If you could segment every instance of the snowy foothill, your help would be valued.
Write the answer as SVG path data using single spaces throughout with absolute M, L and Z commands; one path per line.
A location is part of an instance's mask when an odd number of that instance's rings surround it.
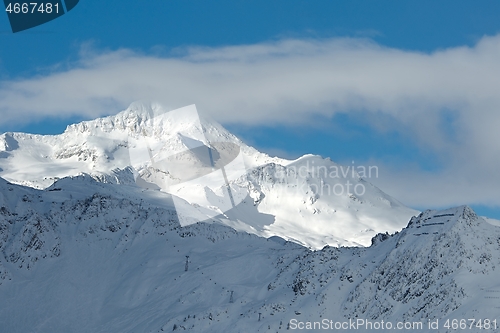
M 487 223 L 466 206 L 440 211 L 426 211 L 411 219 L 403 230 L 393 235 L 382 233 L 372 238 L 370 247 L 325 247 L 315 252 L 276 236 L 267 239 L 228 227 L 218 218 L 181 227 L 171 196 L 160 191 L 150 191 L 128 184 L 103 183 L 88 175 L 57 180 L 51 187 L 41 190 L 25 187 L 0 180 L 0 251 L 0 323 L 6 332 L 143 332 L 187 331 L 198 332 L 285 332 L 302 323 L 322 323 L 326 320 L 334 325 L 363 319 L 364 325 L 355 327 L 362 332 L 371 332 L 370 325 L 390 324 L 421 325 L 423 332 L 448 332 L 445 326 L 460 318 L 480 320 L 491 328 L 499 323 L 497 270 L 500 264 L 500 228 Z M 428 322 L 438 322 L 440 329 L 428 329 Z

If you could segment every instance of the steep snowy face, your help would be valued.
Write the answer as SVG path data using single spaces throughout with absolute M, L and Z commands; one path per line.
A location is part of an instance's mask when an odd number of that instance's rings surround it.
M 500 228 L 491 225 L 476 215 L 472 209 L 466 206 L 441 211 L 429 210 L 412 219 L 402 232 L 381 243 L 382 238 L 376 237 L 374 249 L 390 249 L 389 253 L 379 264 L 356 288 L 351 294 L 352 299 L 365 300 L 360 302 L 346 303 L 346 307 L 354 314 L 372 317 L 387 317 L 394 316 L 409 320 L 413 318 L 444 318 L 455 312 L 455 317 L 462 318 L 473 316 L 476 310 L 473 304 L 482 303 L 485 308 L 480 316 L 495 318 L 499 313 L 497 301 L 490 297 L 492 292 L 499 292 L 500 285 L 495 277 L 500 263 Z M 383 292 L 389 290 L 389 294 Z M 375 308 L 373 299 L 377 305 Z
M 429 210 L 411 219 L 407 227 L 396 235 L 380 234 L 373 238 L 371 247 L 362 249 L 329 248 L 309 253 L 290 262 L 284 262 L 277 277 L 270 285 L 272 290 L 282 290 L 291 285 L 298 302 L 304 301 L 312 311 L 299 317 L 301 321 L 320 321 L 324 318 L 331 318 L 337 311 L 346 318 L 358 318 L 370 321 L 421 323 L 424 331 L 430 331 L 428 323 L 437 319 L 440 321 L 439 332 L 448 332 L 444 325 L 451 326 L 451 320 L 465 318 L 487 319 L 488 325 L 496 319 L 496 331 L 500 328 L 498 324 L 500 285 L 497 278 L 500 261 L 500 228 L 487 223 L 466 206 L 441 211 Z M 358 329 L 369 332 L 373 331 L 363 325 Z
M 369 248 L 328 248 L 312 251 L 275 237 L 268 240 L 223 226 L 221 219 L 181 227 L 171 197 L 159 191 L 145 191 L 135 186 L 97 182 L 93 177 L 84 175 L 60 180 L 43 191 L 11 184 L 0 179 L 0 319 L 4 330 L 10 332 L 51 332 L 58 331 L 85 332 L 154 332 L 184 330 L 194 332 L 289 332 L 297 321 L 308 322 L 362 320 L 376 322 L 422 324 L 423 330 L 414 325 L 415 330 L 445 332 L 445 321 L 460 318 L 473 318 L 498 322 L 498 268 L 500 264 L 500 228 L 487 223 L 466 206 L 442 211 L 426 211 L 411 220 L 406 228 L 394 235 L 378 234 Z M 440 330 L 427 330 L 428 321 L 440 320 Z M 357 331 L 372 332 L 364 324 Z
M 352 166 L 341 166 L 317 156 L 307 155 L 293 161 L 270 157 L 246 145 L 220 125 L 199 115 L 194 105 L 168 112 L 159 105 L 134 103 L 126 110 L 116 115 L 70 125 L 62 135 L 46 136 L 17 133 L 6 133 L 0 136 L 0 176 L 12 182 L 42 189 L 51 185 L 58 179 L 83 173 L 91 175 L 99 181 L 135 185 L 147 190 L 171 193 L 182 226 L 193 222 L 191 211 L 202 212 L 199 221 L 210 220 L 216 217 L 233 228 L 266 237 L 275 235 L 318 249 L 326 245 L 343 246 L 368 246 L 372 237 L 379 232 L 395 232 L 405 226 L 408 219 L 418 212 L 404 206 L 369 183 L 366 176 Z
M 371 238 L 377 233 L 398 231 L 406 225 L 406 221 L 417 212 L 409 209 L 362 178 L 353 166 L 342 166 L 318 156 L 308 155 L 290 163 L 285 166 L 273 163 L 252 169 L 245 178 L 241 178 L 235 185 L 247 188 L 253 204 L 257 206 L 259 212 L 275 216 L 273 223 L 254 227 L 267 236 L 276 235 L 291 240 L 304 240 L 304 245 L 319 249 L 326 245 L 343 246 L 370 246 Z M 242 212 L 241 219 L 245 218 Z
M 217 123 L 200 117 L 194 105 L 168 112 L 159 105 L 148 105 L 140 103 L 134 103 L 126 110 L 116 115 L 70 125 L 62 135 L 46 136 L 18 133 L 5 133 L 0 136 L 0 176 L 10 181 L 38 188 L 45 188 L 53 183 L 54 179 L 76 175 L 82 172 L 91 174 L 108 173 L 116 169 L 122 169 L 131 166 L 140 171 L 154 168 L 154 162 L 178 154 L 176 157 L 188 159 L 191 155 L 182 153 L 213 142 L 231 143 L 241 149 L 249 167 L 268 162 L 281 160 L 262 154 L 247 146 Z

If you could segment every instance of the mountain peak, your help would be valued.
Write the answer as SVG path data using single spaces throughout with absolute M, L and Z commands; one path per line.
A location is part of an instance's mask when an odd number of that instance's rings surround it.
M 466 222 L 470 224 L 471 221 L 475 221 L 479 218 L 473 209 L 466 205 L 456 207 L 442 210 L 427 210 L 412 218 L 408 223 L 408 227 L 419 228 L 423 226 L 434 225 L 443 225 L 451 223 L 455 223 Z
M 163 133 L 163 129 L 172 131 L 177 129 L 179 131 L 178 124 L 184 127 L 199 126 L 200 122 L 200 118 L 195 105 L 188 106 L 172 111 L 169 110 L 157 103 L 134 102 L 125 110 L 118 113 L 118 114 L 70 125 L 65 129 L 65 134 L 82 133 L 88 132 L 91 133 L 107 133 L 119 131 L 123 131 L 131 135 L 137 134 L 144 135 L 150 135 L 153 133 Z

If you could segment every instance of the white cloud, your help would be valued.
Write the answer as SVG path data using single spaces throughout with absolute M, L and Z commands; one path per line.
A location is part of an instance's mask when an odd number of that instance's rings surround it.
M 424 205 L 436 204 L 481 203 L 500 204 L 499 188 L 500 144 L 500 36 L 482 38 L 474 47 L 460 47 L 441 50 L 428 54 L 384 47 L 364 39 L 287 40 L 271 43 L 213 48 L 189 48 L 174 57 L 149 56 L 126 50 L 102 53 L 88 52 L 73 68 L 41 76 L 0 82 L 0 122 L 32 120 L 38 117 L 63 114 L 90 117 L 112 113 L 139 99 L 150 99 L 162 101 L 173 108 L 196 103 L 199 109 L 208 113 L 222 123 L 259 124 L 313 122 L 318 115 L 330 116 L 338 112 L 360 111 L 369 114 L 374 126 L 381 128 L 397 125 L 409 130 L 421 146 L 443 157 L 444 169 L 429 176 L 417 170 L 391 172 L 392 182 L 382 180 L 395 196 L 404 197 L 406 203 Z M 453 124 L 454 138 L 443 128 L 442 110 L 451 110 L 456 116 Z M 376 118 L 379 114 L 392 119 L 390 124 Z M 417 189 L 411 194 L 406 190 L 410 187 Z M 424 195 L 426 187 L 430 194 Z

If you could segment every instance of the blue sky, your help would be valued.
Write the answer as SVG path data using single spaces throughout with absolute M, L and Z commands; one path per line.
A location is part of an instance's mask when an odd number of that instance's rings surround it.
M 440 1 L 295 1 L 291 0 L 221 1 L 150 0 L 140 1 L 100 1 L 80 0 L 78 6 L 66 15 L 41 26 L 15 34 L 11 33 L 6 14 L 0 17 L 0 131 L 23 131 L 46 134 L 60 133 L 70 123 L 120 111 L 135 99 L 148 98 L 163 99 L 172 107 L 194 103 L 248 143 L 264 151 L 286 157 L 295 157 L 312 152 L 342 163 L 380 165 L 381 177 L 371 181 L 406 204 L 419 209 L 469 204 L 482 214 L 500 218 L 500 177 L 496 171 L 500 165 L 497 128 L 500 123 L 497 110 L 500 106 L 491 87 L 498 86 L 500 14 L 500 1 Z

